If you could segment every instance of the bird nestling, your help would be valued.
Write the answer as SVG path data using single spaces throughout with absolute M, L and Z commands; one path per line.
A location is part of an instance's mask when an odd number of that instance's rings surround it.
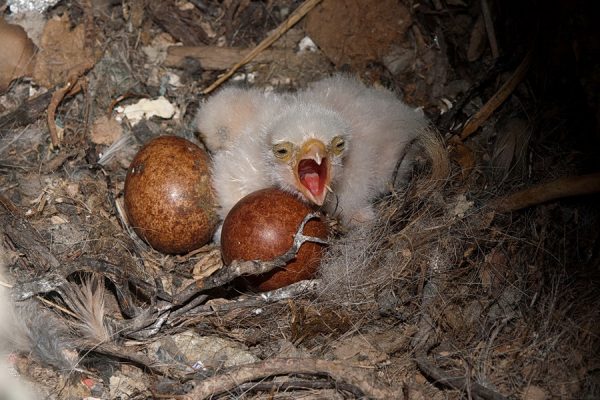
M 371 220 L 374 216 L 372 200 L 388 190 L 398 163 L 408 144 L 416 139 L 420 140 L 432 159 L 432 174 L 439 178 L 447 168 L 447 160 L 440 142 L 424 116 L 399 100 L 390 90 L 368 87 L 356 79 L 343 75 L 318 81 L 307 89 L 293 94 L 266 93 L 255 89 L 225 88 L 202 104 L 196 118 L 196 126 L 204 142 L 213 155 L 213 183 L 222 219 L 244 195 L 268 187 L 277 187 L 295 194 L 305 201 L 325 208 L 327 212 L 337 214 L 344 225 L 349 226 Z

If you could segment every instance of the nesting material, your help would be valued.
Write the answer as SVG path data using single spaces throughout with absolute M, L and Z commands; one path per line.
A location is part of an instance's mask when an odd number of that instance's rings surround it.
M 11 12 L 16 14 L 31 11 L 42 13 L 48 8 L 58 3 L 58 0 L 9 0 L 5 3 L 10 7 Z
M 444 188 L 423 193 L 430 180 L 413 179 L 426 169 L 413 166 L 410 150 L 394 174 L 380 175 L 385 192 L 368 198 L 374 218 L 358 227 L 336 226 L 316 278 L 265 293 L 238 292 L 233 284 L 240 275 L 263 273 L 283 264 L 299 246 L 270 262 L 235 262 L 223 268 L 218 246 L 206 246 L 183 256 L 169 256 L 140 247 L 116 217 L 127 168 L 137 149 L 133 142 L 187 129 L 193 108 L 200 102 L 217 74 L 190 60 L 177 71 L 185 85 L 175 88 L 163 75 L 169 71 L 147 59 L 140 49 L 168 30 L 147 9 L 147 2 L 132 1 L 124 8 L 109 4 L 62 2 L 44 15 L 63 19 L 39 41 L 48 72 L 68 68 L 88 90 L 53 102 L 50 125 L 60 124 L 66 134 L 61 148 L 50 151 L 45 118 L 51 93 L 25 100 L 34 90 L 21 81 L 0 99 L 3 119 L 0 152 L 0 258 L 12 250 L 15 258 L 6 264 L 14 275 L 12 297 L 19 300 L 13 310 L 24 327 L 0 321 L 23 341 L 22 353 L 8 360 L 22 376 L 48 388 L 48 397 L 67 398 L 226 398 L 384 398 L 434 399 L 451 397 L 494 398 L 598 398 L 599 300 L 598 280 L 600 211 L 595 195 L 556 199 L 504 214 L 490 204 L 498 195 L 506 211 L 507 194 L 572 181 L 555 178 L 597 172 L 593 149 L 595 121 L 588 111 L 598 107 L 590 50 L 594 50 L 591 10 L 555 2 L 550 7 L 493 15 L 498 33 L 539 21 L 543 27 L 564 26 L 569 20 L 582 22 L 550 37 L 552 46 L 535 46 L 538 59 L 565 61 L 556 65 L 532 63 L 527 88 L 500 89 L 506 68 L 490 69 L 491 53 L 488 49 L 467 66 L 464 56 L 480 10 L 451 0 L 407 8 L 409 18 L 373 18 L 378 30 L 394 35 L 408 27 L 405 36 L 391 41 L 399 50 L 394 65 L 380 56 L 395 55 L 383 49 L 362 69 L 364 57 L 353 52 L 371 33 L 358 29 L 334 43 L 349 60 L 347 71 L 394 90 L 408 104 L 421 106 L 447 139 L 455 173 Z M 180 4 L 183 15 L 189 7 L 201 8 L 202 19 L 190 19 L 184 26 L 210 27 L 215 33 L 205 45 L 226 48 L 260 41 L 274 25 L 287 17 L 299 2 L 287 1 L 188 2 Z M 131 130 L 125 123 L 122 139 L 90 137 L 93 122 L 131 95 L 164 96 L 181 106 L 182 118 L 145 121 Z M 295 68 L 279 56 L 249 65 L 240 76 L 274 92 L 266 101 L 293 87 L 292 97 L 306 92 L 304 87 L 334 72 L 330 62 Z M 378 152 L 367 155 L 374 139 L 366 133 L 364 143 L 347 139 L 348 150 L 357 149 L 368 159 L 355 174 L 397 159 Z M 524 56 L 529 28 L 498 37 L 507 49 L 518 49 L 509 55 L 507 69 Z M 467 119 L 501 91 L 514 95 L 484 118 Z M 358 120 L 357 131 L 381 121 L 368 104 L 347 115 Z M 370 15 L 398 15 L 382 1 L 352 11 L 366 22 Z M 205 146 L 220 154 L 237 138 L 218 134 Z M 245 113 L 232 112 L 232 102 L 225 102 L 222 117 L 237 117 L 242 129 L 250 129 Z M 462 142 L 455 136 L 474 119 L 480 128 Z M 350 21 L 342 7 L 330 7 L 340 27 Z M 304 19 L 296 39 L 280 46 L 291 53 L 306 30 Z M 320 47 L 316 54 L 332 54 L 321 36 L 310 35 Z M 251 166 L 274 154 L 268 142 Z M 94 46 L 102 59 L 75 58 Z M 68 92 L 62 72 L 52 86 Z M 512 130 L 505 122 L 517 118 L 527 123 Z M 323 1 L 321 5 L 361 3 L 347 0 Z M 333 204 L 344 197 L 330 184 Z M 6 392 L 0 381 L 0 397 L 23 398 Z M 99 274 L 99 282 L 84 281 L 86 274 Z M 242 365 L 232 366 L 231 358 L 243 354 Z M 334 24 L 316 26 L 336 34 Z M 92 66 L 88 73 L 70 62 Z M 102 151 L 101 168 L 93 165 Z M 314 8 L 312 18 L 325 20 Z M 342 202 L 335 211 L 348 210 Z
M 350 306 L 357 304 L 376 307 L 382 312 L 395 308 L 395 304 L 385 304 L 389 300 L 395 303 L 399 299 L 385 299 L 386 294 L 403 290 L 402 286 L 415 279 L 423 269 L 432 269 L 448 258 L 453 242 L 445 236 L 435 239 L 454 223 L 447 212 L 446 200 L 440 193 L 432 192 L 418 182 L 414 182 L 414 186 L 410 188 L 397 186 L 391 194 L 379 200 L 376 205 L 376 218 L 349 231 L 343 236 L 331 241 L 319 269 L 319 274 L 322 284 L 319 290 L 319 302 Z
M 35 299 L 31 299 L 20 302 L 13 302 L 10 297 L 10 289 L 5 286 L 13 280 L 5 268 L 13 262 L 6 256 L 11 252 L 0 243 L 0 280 L 3 284 L 0 288 L 0 318 L 2 322 L 0 329 L 0 364 L 8 354 L 19 352 L 32 355 L 38 361 L 45 365 L 49 365 L 64 370 L 70 370 L 74 368 L 78 359 L 77 353 L 73 351 L 73 344 L 64 323 L 58 316 L 47 309 Z M 4 398 L 3 387 L 0 380 L 0 397 Z M 19 391 L 14 387 L 15 392 Z M 31 397 L 21 397 L 26 399 Z

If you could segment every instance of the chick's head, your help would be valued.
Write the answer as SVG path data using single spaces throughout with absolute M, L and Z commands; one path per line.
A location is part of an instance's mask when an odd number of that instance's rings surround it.
M 283 110 L 281 114 L 265 127 L 267 144 L 264 155 L 270 167 L 271 181 L 275 182 L 280 188 L 297 194 L 316 205 L 322 205 L 326 199 L 327 193 L 335 182 L 336 178 L 341 174 L 343 157 L 347 154 L 350 138 L 350 127 L 338 113 L 315 104 L 298 103 L 289 106 Z

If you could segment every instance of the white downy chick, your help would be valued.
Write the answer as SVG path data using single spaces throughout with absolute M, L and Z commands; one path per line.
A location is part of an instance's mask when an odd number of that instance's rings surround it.
M 202 104 L 196 116 L 194 124 L 208 150 L 214 153 L 230 148 L 243 132 L 256 131 L 264 121 L 271 117 L 281 101 L 281 97 L 272 93 L 267 93 L 259 89 L 246 89 L 232 86 L 224 88 L 211 97 L 208 101 Z
M 420 139 L 429 154 L 436 152 L 426 147 L 441 146 L 424 115 L 399 100 L 394 93 L 386 89 L 369 87 L 356 79 L 345 75 L 338 75 L 314 83 L 310 88 L 300 93 L 299 98 L 334 110 L 350 126 L 351 134 L 348 140 L 348 151 L 344 158 L 344 166 L 342 174 L 331 187 L 336 196 L 330 196 L 327 208 L 329 212 L 338 212 L 343 224 L 350 226 L 371 220 L 374 216 L 372 201 L 378 196 L 390 190 L 394 173 L 408 145 L 415 139 Z M 444 163 L 446 160 L 432 160 L 433 163 Z
M 293 95 L 266 95 L 256 90 L 224 89 L 201 106 L 197 119 L 197 125 L 209 149 L 214 152 L 213 163 L 213 183 L 222 219 L 243 196 L 260 189 L 274 186 L 295 194 L 307 202 L 326 207 L 328 211 L 337 213 L 345 225 L 350 226 L 370 220 L 375 216 L 371 204 L 375 197 L 387 191 L 398 161 L 407 145 L 416 138 L 427 138 L 426 143 L 434 143 L 433 135 L 424 116 L 403 103 L 389 90 L 369 88 L 357 80 L 346 76 L 336 76 L 316 83 L 310 88 Z

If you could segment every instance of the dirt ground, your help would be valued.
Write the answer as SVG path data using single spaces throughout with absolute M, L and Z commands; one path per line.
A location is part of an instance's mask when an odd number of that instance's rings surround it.
M 591 399 L 600 398 L 600 90 L 599 4 L 593 1 L 395 0 L 222 0 L 86 0 L 34 2 L 40 10 L 26 11 L 27 1 L 0 1 L 0 10 L 6 22 L 23 26 L 24 31 L 0 25 L 0 202 L 0 265 L 3 302 L 1 340 L 0 397 L 75 399 L 217 398 L 254 399 Z M 234 84 L 291 92 L 337 71 L 359 76 L 366 83 L 391 89 L 408 104 L 422 109 L 443 137 L 453 170 L 445 183 L 430 189 L 428 160 L 419 153 L 409 182 L 392 183 L 389 194 L 376 201 L 377 221 L 359 229 L 343 230 L 331 219 L 332 233 L 317 278 L 263 294 L 239 287 L 239 276 L 223 267 L 219 247 L 211 242 L 187 254 L 163 255 L 139 239 L 128 223 L 122 200 L 127 169 L 141 145 L 160 135 L 179 135 L 203 147 L 192 123 L 200 103 L 223 85 Z M 20 380 L 26 387 L 21 395 L 8 379 Z M 147 100 L 143 116 L 131 111 Z M 255 49 L 252 60 L 237 64 Z M 276 39 L 262 49 L 266 38 Z

